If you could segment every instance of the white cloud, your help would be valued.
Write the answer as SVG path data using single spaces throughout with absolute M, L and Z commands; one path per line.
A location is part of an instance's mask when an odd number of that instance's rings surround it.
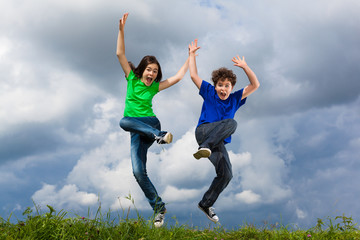
M 230 150 L 229 152 L 228 150 L 229 157 L 232 164 L 233 170 L 234 172 L 239 171 L 241 171 L 241 169 L 247 166 L 251 165 L 252 160 L 252 156 L 250 152 L 246 152 L 237 154 Z
M 259 202 L 261 201 L 261 197 L 260 195 L 255 193 L 250 190 L 245 190 L 235 195 L 235 198 L 241 202 L 248 204 L 260 203 Z
M 296 208 L 296 214 L 299 219 L 302 219 L 306 218 L 307 215 L 306 212 L 305 212 L 302 210 L 298 208 Z
M 105 134 L 115 127 L 113 126 L 114 122 L 118 121 L 120 116 L 119 109 L 123 109 L 124 104 L 117 99 L 109 96 L 105 100 L 104 102 L 98 103 L 94 105 L 93 110 L 95 114 L 95 118 L 91 121 L 84 127 L 86 135 L 93 136 Z
M 88 101 L 91 96 L 97 96 L 101 95 L 101 91 L 92 85 L 87 83 L 83 77 L 77 73 L 67 70 L 54 68 L 48 64 L 43 64 L 40 66 L 35 62 L 31 62 L 15 59 L 12 57 L 14 49 L 12 49 L 6 54 L 6 58 L 0 59 L 0 63 L 5 63 L 8 69 L 4 69 L 7 77 L 2 82 L 0 86 L 0 133 L 16 125 L 31 122 L 36 122 L 43 123 L 52 121 L 63 120 L 68 114 L 78 110 Z M 25 51 L 25 46 L 19 46 L 20 51 Z
M 199 189 L 187 189 L 181 188 L 179 189 L 170 185 L 166 187 L 166 188 L 162 195 L 162 198 L 168 202 L 174 203 L 173 202 L 177 203 L 180 202 L 184 203 L 193 202 L 197 199 L 199 198 L 200 194 L 202 194 Z
M 137 202 L 143 200 L 143 195 L 136 183 L 132 173 L 130 154 L 130 137 L 128 133 L 124 132 L 119 129 L 119 133 L 113 133 L 109 134 L 108 139 L 99 147 L 94 149 L 89 152 L 84 154 L 73 169 L 68 175 L 67 182 L 76 184 L 78 186 L 82 189 L 98 193 L 102 202 L 106 205 L 112 205 L 117 198 L 126 196 L 130 193 Z M 137 207 L 141 208 L 142 204 L 137 205 Z
M 13 46 L 13 45 L 10 39 L 9 39 L 5 37 L 1 37 L 0 40 L 0 60 L 3 62 L 8 55 L 7 54 L 12 50 Z
M 35 203 L 41 206 L 50 205 L 57 209 L 66 209 L 70 207 L 73 210 L 80 210 L 84 207 L 90 206 L 95 204 L 98 200 L 98 195 L 91 193 L 87 193 L 83 191 L 79 191 L 79 189 L 74 184 L 64 185 L 61 189 L 57 190 L 55 185 L 43 184 L 42 188 L 34 193 L 32 197 Z
M 94 195 L 105 208 L 111 207 L 117 209 L 121 207 L 126 208 L 132 204 L 130 201 L 122 201 L 122 206 L 118 200 L 124 198 L 130 194 L 135 200 L 136 206 L 139 210 L 147 206 L 142 193 L 137 184 L 132 174 L 131 163 L 129 156 L 129 149 L 130 143 L 128 134 L 119 130 L 119 132 L 109 134 L 108 138 L 103 145 L 84 154 L 79 160 L 67 177 L 65 186 L 58 190 L 52 185 L 44 184 L 44 186 L 34 194 L 33 198 L 37 204 L 58 204 L 55 206 L 62 206 L 66 205 L 69 209 L 76 209 L 78 206 L 73 196 L 64 194 L 66 192 L 73 191 L 77 198 L 84 197 L 82 200 L 82 206 L 88 206 L 94 204 Z M 87 198 L 91 200 L 86 202 Z M 51 192 L 49 196 L 46 195 Z
M 52 202 L 64 207 L 83 207 L 94 202 L 94 196 L 99 197 L 103 205 L 115 209 L 132 205 L 125 197 L 130 193 L 139 209 L 151 209 L 132 175 L 129 135 L 117 126 L 122 114 L 125 88 L 122 83 L 123 75 L 114 55 L 118 21 L 123 12 L 130 11 L 127 28 L 127 52 L 129 59 L 135 62 L 145 54 L 155 54 L 161 62 L 166 78 L 176 72 L 186 58 L 188 43 L 198 37 L 201 48 L 198 59 L 199 75 L 209 81 L 211 71 L 221 66 L 232 68 L 231 56 L 242 54 L 258 76 L 262 85 L 236 116 L 239 124 L 232 143 L 228 146 L 234 174 L 233 179 L 215 204 L 233 212 L 234 207 L 242 211 L 249 209 L 256 211 L 295 199 L 301 208 L 294 204 L 288 215 L 307 221 L 316 214 L 327 214 L 333 210 L 321 203 L 324 199 L 329 202 L 340 196 L 347 196 L 339 200 L 340 211 L 354 205 L 350 199 L 358 199 L 355 182 L 357 178 L 359 147 L 359 116 L 358 45 L 359 35 L 353 34 L 359 22 L 359 4 L 355 1 L 319 1 L 309 9 L 307 4 L 256 2 L 241 4 L 237 1 L 213 1 L 209 4 L 182 1 L 176 4 L 159 0 L 150 4 L 141 0 L 108 2 L 95 0 L 90 2 L 50 1 L 8 1 L 2 5 L 0 20 L 0 136 L 17 143 L 12 131 L 31 122 L 43 126 L 42 131 L 53 133 L 54 150 L 45 148 L 32 152 L 30 156 L 9 154 L 5 147 L 0 148 L 1 159 L 11 159 L 13 164 L 0 165 L 0 183 L 4 185 L 13 180 L 17 186 L 38 186 L 39 182 L 26 183 L 22 175 L 29 166 L 44 174 L 42 163 L 63 157 L 70 152 L 83 152 L 81 157 L 69 161 L 77 161 L 66 179 L 53 179 L 33 194 L 41 203 Z M 175 133 L 174 144 L 162 147 L 155 144 L 148 153 L 148 174 L 165 202 L 172 201 L 183 206 L 196 203 L 216 175 L 212 164 L 206 159 L 197 161 L 191 156 L 197 147 L 193 131 L 199 116 L 202 100 L 188 74 L 180 83 L 156 96 L 154 100 L 154 109 L 164 129 Z M 234 68 L 239 80 L 235 88 L 244 87 L 248 82 L 241 70 Z M 36 131 L 31 131 L 30 140 L 37 139 Z M 25 193 L 15 199 L 31 199 Z M 354 215 L 360 211 L 355 207 L 351 207 Z M 15 205 L 7 209 L 20 209 Z M 311 200 L 304 198 L 304 192 Z
M 241 149 L 245 149 L 251 153 L 251 161 L 250 161 L 239 169 L 239 173 L 241 176 L 241 185 L 243 189 L 248 189 L 253 191 L 260 195 L 263 202 L 266 203 L 273 203 L 291 196 L 291 190 L 284 181 L 287 175 L 288 169 L 284 159 L 277 156 L 277 148 L 270 139 L 273 135 L 267 131 L 274 131 L 270 128 L 264 128 L 264 120 L 253 120 L 249 122 L 242 122 L 235 134 L 241 137 Z M 267 126 L 271 124 L 269 120 Z
M 195 139 L 194 130 L 193 128 L 185 133 L 182 137 L 170 146 L 167 150 L 160 153 L 160 158 L 158 163 L 150 165 L 153 172 L 156 168 L 160 178 L 161 182 L 179 187 L 180 186 L 187 186 L 190 188 L 192 188 L 208 178 L 209 174 L 213 171 L 213 167 L 207 159 L 203 159 L 197 160 L 191 155 L 198 149 L 198 145 Z

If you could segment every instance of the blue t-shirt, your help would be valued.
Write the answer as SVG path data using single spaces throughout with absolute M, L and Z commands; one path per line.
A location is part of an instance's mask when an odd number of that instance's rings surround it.
M 204 80 L 203 80 L 200 88 L 199 95 L 201 95 L 204 100 L 198 124 L 198 126 L 204 123 L 210 123 L 219 121 L 225 119 L 234 118 L 235 112 L 246 102 L 246 98 L 242 99 L 243 89 L 234 92 L 230 94 L 226 100 L 221 100 L 218 96 L 214 86 Z M 225 143 L 231 143 L 231 136 L 224 140 Z

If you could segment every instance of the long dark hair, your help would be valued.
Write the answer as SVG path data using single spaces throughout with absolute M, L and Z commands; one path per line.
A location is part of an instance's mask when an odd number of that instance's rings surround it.
M 158 72 L 157 76 L 155 80 L 155 82 L 160 82 L 162 78 L 162 74 L 161 67 L 155 56 L 146 55 L 148 56 L 144 56 L 142 60 L 141 60 L 139 64 L 133 71 L 138 78 L 141 78 L 146 68 L 149 64 L 153 64 L 153 63 L 158 65 Z

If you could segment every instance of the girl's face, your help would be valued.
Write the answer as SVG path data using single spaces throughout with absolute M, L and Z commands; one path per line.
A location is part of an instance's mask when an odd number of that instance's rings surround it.
M 142 76 L 141 80 L 146 86 L 150 86 L 157 77 L 158 73 L 158 65 L 156 63 L 152 63 L 148 65 L 147 66 L 144 71 Z
M 217 94 L 221 100 L 226 100 L 229 96 L 230 95 L 233 88 L 233 87 L 230 81 L 227 78 L 223 81 L 219 80 L 216 85 L 215 88 Z

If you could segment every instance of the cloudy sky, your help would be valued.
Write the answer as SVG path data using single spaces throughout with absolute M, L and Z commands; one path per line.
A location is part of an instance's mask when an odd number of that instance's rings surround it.
M 237 113 L 238 127 L 231 144 L 227 145 L 233 166 L 234 178 L 214 206 L 223 226 L 231 228 L 245 223 L 280 222 L 285 225 L 292 224 L 302 227 L 314 226 L 317 219 L 344 214 L 360 222 L 359 188 L 360 124 L 360 2 L 356 0 L 280 1 L 197 0 L 173 1 L 120 0 L 106 1 L 98 0 L 10 1 L 0 0 L 0 190 L 0 216 L 7 218 L 12 212 L 14 218 L 21 218 L 21 213 L 34 202 L 45 211 L 48 204 L 59 210 L 85 214 L 89 207 L 96 211 L 100 201 L 103 210 L 120 211 L 133 204 L 126 197 L 131 195 L 138 210 L 146 217 L 151 216 L 151 210 L 132 174 L 130 155 L 130 135 L 119 128 L 118 123 L 123 114 L 126 89 L 125 79 L 115 54 L 119 18 L 126 12 L 130 13 L 126 26 L 126 53 L 129 60 L 137 64 L 144 55 L 156 55 L 161 64 L 165 78 L 176 73 L 187 57 L 187 45 L 197 37 L 201 47 L 197 61 L 199 76 L 209 81 L 212 70 L 224 66 L 234 70 L 238 77 L 237 90 L 248 84 L 245 74 L 230 61 L 233 56 L 244 55 L 248 64 L 258 76 L 261 86 Z M 165 146 L 153 145 L 148 153 L 148 173 L 167 205 L 169 223 L 173 222 L 172 215 L 181 223 L 196 226 L 206 226 L 209 222 L 196 206 L 216 173 L 208 160 L 196 160 L 191 156 L 197 148 L 194 133 L 201 107 L 202 99 L 187 73 L 184 79 L 173 87 L 158 94 L 153 100 L 154 110 L 162 124 L 162 128 L 174 133 L 174 143 Z

